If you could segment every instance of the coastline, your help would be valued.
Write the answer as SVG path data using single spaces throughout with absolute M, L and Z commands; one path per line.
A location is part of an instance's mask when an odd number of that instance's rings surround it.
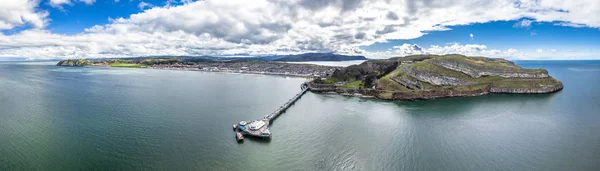
M 371 89 L 358 89 L 334 87 L 320 88 L 314 87 L 313 80 L 307 82 L 309 87 L 309 91 L 317 93 L 338 95 L 351 97 L 355 97 L 369 99 L 377 99 L 387 101 L 407 101 L 428 100 L 457 97 L 470 97 L 481 96 L 491 94 L 545 94 L 557 92 L 562 90 L 563 86 L 546 90 L 518 90 L 518 91 L 506 89 L 495 89 L 491 88 L 484 91 L 471 92 L 465 91 L 454 91 L 432 90 L 408 91 L 395 91 Z M 158 67 L 116 67 L 95 65 L 91 65 L 86 67 L 113 68 L 147 69 L 163 70 L 182 71 L 191 71 L 212 73 L 235 74 L 264 75 L 270 76 L 293 77 L 309 79 L 315 78 L 315 76 L 309 75 L 290 74 L 280 73 L 253 72 L 234 70 L 205 70 L 197 68 Z M 391 97 L 382 96 L 381 93 L 391 93 Z
M 447 91 L 443 93 L 445 91 L 433 90 L 409 91 L 393 91 L 370 89 L 357 89 L 341 88 L 337 87 L 333 89 L 319 90 L 317 88 L 311 87 L 311 82 L 309 82 L 309 91 L 324 94 L 332 94 L 344 96 L 364 98 L 367 99 L 376 99 L 388 101 L 406 101 L 429 100 L 458 97 L 469 97 L 482 96 L 490 94 L 547 94 L 560 91 L 564 88 L 562 84 L 556 88 L 545 90 L 537 90 L 523 89 L 519 90 L 505 89 L 499 89 L 491 88 L 486 91 L 477 92 L 459 91 Z M 149 67 L 148 67 L 135 69 L 139 69 L 174 70 L 179 71 L 194 71 L 215 73 L 234 74 L 241 74 L 264 75 L 273 76 L 294 77 L 310 79 L 316 78 L 315 76 L 291 74 L 263 73 L 265 72 L 235 72 L 234 70 L 222 71 L 214 71 L 198 69 L 180 68 Z M 393 98 L 387 98 L 382 96 L 378 96 L 376 92 L 383 92 L 397 94 L 396 96 L 392 95 Z M 415 92 L 433 92 L 422 96 L 403 96 L 402 94 L 406 95 Z M 441 94 L 437 94 L 436 92 L 442 92 Z M 108 68 L 112 68 L 109 65 Z
M 259 75 L 278 76 L 290 77 L 307 78 L 314 78 L 315 76 L 308 75 L 290 74 L 269 73 L 255 72 L 236 72 L 231 70 L 227 71 L 219 71 L 209 70 L 195 69 L 191 69 L 185 68 L 187 69 L 176 68 L 172 68 L 152 67 L 144 67 L 142 68 L 133 68 L 136 69 L 146 69 L 165 70 L 184 71 L 195 71 L 199 72 L 216 73 L 235 74 L 240 74 Z M 127 68 L 125 67 L 112 67 L 108 66 L 107 68 Z
M 309 91 L 318 93 L 339 95 L 346 96 L 350 96 L 369 99 L 378 99 L 388 101 L 407 101 L 428 100 L 448 98 L 459 97 L 469 97 L 482 96 L 490 94 L 548 94 L 560 91 L 565 87 L 561 83 L 559 87 L 548 89 L 535 89 L 537 90 L 529 89 L 508 89 L 500 90 L 491 88 L 478 91 L 461 91 L 439 90 L 402 91 L 393 91 L 370 89 L 355 89 L 334 87 L 332 88 L 316 88 L 312 82 L 307 83 Z M 391 93 L 390 97 L 383 96 L 384 93 Z
M 161 70 L 182 71 L 190 71 L 201 72 L 214 73 L 235 74 L 239 74 L 260 75 L 274 76 L 291 77 L 304 78 L 308 79 L 315 78 L 315 76 L 309 75 L 294 74 L 278 73 L 256 72 L 249 72 L 245 71 L 241 72 L 237 72 L 234 70 L 206 70 L 195 68 L 178 68 L 172 67 L 174 68 L 162 67 L 151 67 L 153 66 L 147 67 L 114 67 L 103 65 L 90 65 L 86 66 L 58 66 L 61 67 L 84 67 L 105 68 L 118 68 L 139 69 L 144 69 Z

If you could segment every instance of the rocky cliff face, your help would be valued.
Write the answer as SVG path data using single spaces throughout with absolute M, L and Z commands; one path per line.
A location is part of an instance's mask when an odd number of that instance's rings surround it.
M 88 66 L 92 64 L 90 61 L 82 59 L 72 59 L 70 60 L 63 60 L 58 62 L 57 65 L 58 66 Z
M 563 83 L 559 82 L 555 84 L 540 84 L 533 88 L 511 88 L 491 87 L 489 88 L 489 92 L 492 93 L 502 93 L 523 94 L 539 94 L 555 92 L 563 89 Z
M 527 70 L 520 68 L 512 66 L 506 65 L 508 66 L 484 65 L 486 64 L 478 65 L 475 63 L 466 62 L 458 60 L 442 59 L 436 59 L 427 61 L 428 63 L 436 65 L 452 70 L 464 73 L 472 77 L 477 78 L 484 76 L 496 76 L 508 78 L 545 78 L 549 76 L 546 70 Z
M 433 85 L 447 85 L 458 86 L 466 84 L 466 82 L 456 77 L 445 75 L 439 73 L 431 72 L 421 68 L 413 68 L 405 66 L 401 66 L 403 67 L 400 67 L 406 74 L 418 80 L 418 81 L 425 82 L 429 83 Z
M 423 88 L 422 84 L 417 81 L 413 81 L 406 78 L 402 78 L 392 77 L 391 79 L 396 82 L 412 90 L 416 90 L 421 89 Z
M 478 96 L 483 95 L 491 93 L 489 92 L 484 90 L 462 91 L 455 91 L 439 90 L 437 91 L 423 91 L 418 93 L 404 92 L 397 92 L 392 94 L 391 98 L 390 98 L 379 96 L 378 97 L 383 99 L 390 100 L 421 100 L 438 99 L 440 98 L 459 97 Z

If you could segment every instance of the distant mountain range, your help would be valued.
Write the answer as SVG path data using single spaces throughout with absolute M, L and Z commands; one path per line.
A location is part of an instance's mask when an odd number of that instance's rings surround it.
M 299 62 L 304 61 L 340 61 L 361 60 L 367 60 L 367 58 L 363 56 L 354 56 L 342 55 L 331 53 L 304 53 L 306 54 L 290 55 L 281 55 L 269 56 L 263 57 L 264 60 L 273 61 Z
M 194 61 L 240 61 L 238 60 L 246 61 L 250 60 L 267 61 L 295 62 L 318 61 L 342 61 L 363 60 L 367 60 L 369 59 L 363 56 L 358 56 L 342 55 L 331 53 L 303 53 L 305 54 L 289 55 L 280 55 L 258 56 L 239 57 L 237 56 L 181 56 L 146 56 L 134 57 L 112 58 L 85 58 L 91 60 L 112 60 L 110 59 L 133 60 L 147 59 L 158 58 L 177 58 L 185 60 Z M 0 61 L 29 61 L 28 58 L 0 58 Z M 46 60 L 42 61 L 50 61 L 62 60 L 57 58 L 56 59 Z M 36 61 L 40 61 L 42 60 L 33 60 Z
M 262 56 L 240 57 L 214 56 L 154 56 L 138 57 L 116 58 L 108 58 L 110 59 L 117 59 L 132 60 L 144 58 L 176 58 L 188 60 L 219 60 L 223 61 L 244 60 L 253 60 L 270 61 L 293 62 L 316 61 L 340 61 L 363 60 L 368 60 L 368 58 L 361 56 L 356 56 L 342 55 L 331 53 L 303 53 L 305 54 L 289 55 L 278 55 Z M 88 58 L 91 60 L 106 60 L 107 58 Z

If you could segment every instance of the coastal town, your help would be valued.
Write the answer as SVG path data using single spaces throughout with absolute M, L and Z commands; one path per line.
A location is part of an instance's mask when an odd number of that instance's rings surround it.
M 160 64 L 148 66 L 148 68 L 158 69 L 183 70 L 213 72 L 236 73 L 253 74 L 276 75 L 302 77 L 316 77 L 329 76 L 334 72 L 342 68 L 342 67 L 323 66 L 306 64 L 293 64 L 281 62 L 255 62 L 237 61 L 235 62 L 200 62 L 192 64 Z
M 236 73 L 254 74 L 275 75 L 313 78 L 331 76 L 334 72 L 343 68 L 344 67 L 326 66 L 307 64 L 297 64 L 275 61 L 253 60 L 218 60 L 210 59 L 188 58 L 137 58 L 133 59 L 94 59 L 90 60 L 82 59 L 73 59 L 60 61 L 57 65 L 60 66 L 85 66 L 108 67 L 144 68 L 156 69 L 177 70 L 215 72 Z

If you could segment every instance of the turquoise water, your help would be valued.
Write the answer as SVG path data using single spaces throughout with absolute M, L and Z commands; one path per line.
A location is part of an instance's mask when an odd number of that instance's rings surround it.
M 308 93 L 284 114 L 274 122 L 271 129 L 273 136 L 270 141 L 247 139 L 241 145 L 235 141 L 231 126 L 238 121 L 254 119 L 270 113 L 299 91 L 304 79 L 269 76 L 141 69 L 56 67 L 49 63 L 0 62 L 0 170 L 461 170 L 600 170 L 600 61 L 517 61 L 520 65 L 530 68 L 546 68 L 550 74 L 564 83 L 565 89 L 554 94 L 534 95 L 520 95 L 504 94 L 475 97 L 409 102 L 390 102 L 332 95 Z

